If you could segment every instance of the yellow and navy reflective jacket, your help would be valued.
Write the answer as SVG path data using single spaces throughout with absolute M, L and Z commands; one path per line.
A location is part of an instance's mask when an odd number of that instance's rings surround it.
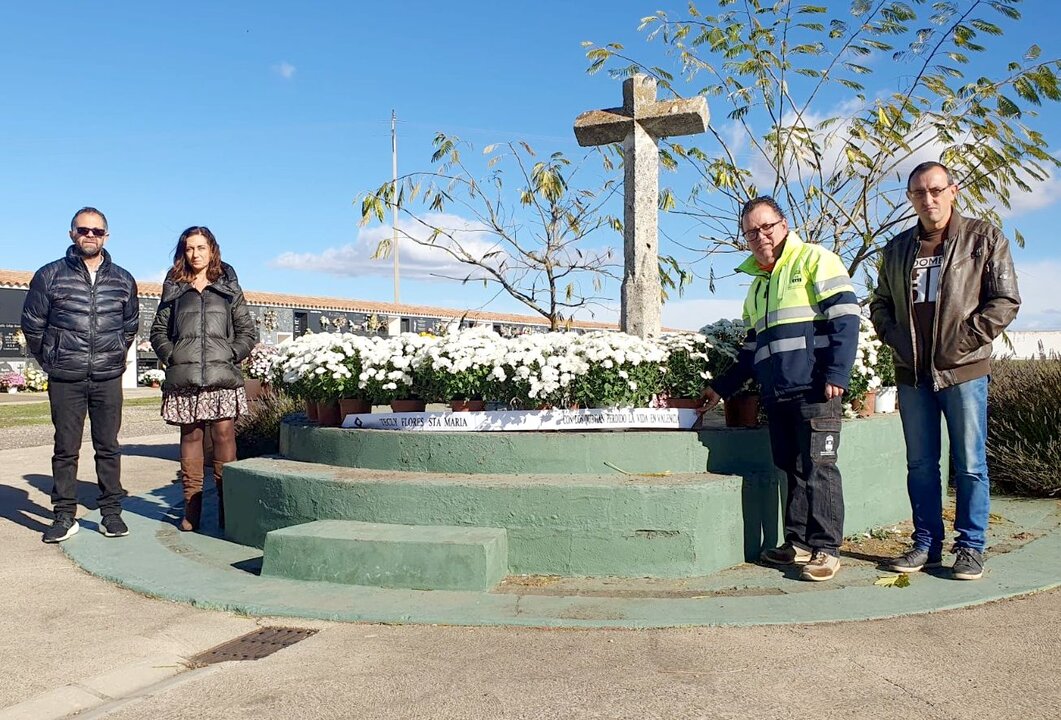
M 805 243 L 791 231 L 772 272 L 763 271 L 751 256 L 736 269 L 754 277 L 744 304 L 743 316 L 749 331 L 733 368 L 711 385 L 722 397 L 730 397 L 753 373 L 759 381 L 764 401 L 771 402 L 811 391 L 823 393 L 826 382 L 848 389 L 851 369 L 857 352 L 860 311 L 850 278 L 840 258 L 818 245 Z

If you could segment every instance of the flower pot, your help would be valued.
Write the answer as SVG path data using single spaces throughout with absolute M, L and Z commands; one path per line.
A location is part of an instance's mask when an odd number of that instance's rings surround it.
M 886 386 L 879 389 L 877 393 L 875 410 L 879 413 L 892 413 L 896 411 L 897 407 L 897 387 L 893 386 Z
M 150 384 L 151 388 L 155 389 L 159 389 L 160 387 L 160 383 L 156 381 L 155 381 Z
M 245 393 L 248 402 L 254 402 L 258 400 L 263 392 L 262 387 L 262 383 L 259 379 L 251 378 L 246 378 L 244 381 Z
M 315 423 L 318 422 L 318 410 L 317 401 L 306 399 L 305 401 L 305 410 L 308 420 Z
M 10 387 L 6 389 L 7 393 L 12 394 L 17 394 L 20 390 L 16 387 Z
M 696 398 L 668 397 L 665 404 L 667 408 L 678 409 L 697 409 L 700 405 L 700 400 Z
M 726 427 L 738 427 L 749 428 L 758 427 L 759 421 L 760 395 L 756 393 L 740 393 L 725 401 L 723 405 Z
M 452 400 L 450 404 L 451 410 L 455 412 L 482 411 L 485 409 L 485 401 L 481 400 L 471 400 L 464 399 L 460 400 Z
M 863 398 L 852 400 L 852 408 L 857 413 L 859 417 L 868 417 L 874 415 L 877 393 L 874 389 L 873 391 L 867 391 Z
M 390 406 L 393 412 L 424 412 L 426 408 L 426 402 L 418 399 L 396 399 L 390 401 Z
M 342 398 L 339 400 L 340 414 L 344 419 L 347 415 L 354 414 L 364 414 L 372 412 L 372 405 L 370 401 L 362 399 L 348 398 Z
M 322 427 L 338 427 L 341 423 L 342 417 L 340 413 L 340 407 L 338 399 L 317 402 L 318 424 Z

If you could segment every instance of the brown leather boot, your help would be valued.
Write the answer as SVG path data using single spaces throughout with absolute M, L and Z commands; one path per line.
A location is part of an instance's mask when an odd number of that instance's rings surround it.
M 199 528 L 201 515 L 203 482 L 204 476 L 202 458 L 187 459 L 182 458 L 181 463 L 184 504 L 184 517 L 181 521 L 179 527 L 183 531 L 193 531 Z
M 218 499 L 218 527 L 223 530 L 225 526 L 225 516 L 223 486 L 223 470 L 225 463 L 214 459 L 213 465 L 214 475 Z

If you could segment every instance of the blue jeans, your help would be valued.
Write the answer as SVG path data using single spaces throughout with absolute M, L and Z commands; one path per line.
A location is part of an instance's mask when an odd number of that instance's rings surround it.
M 955 545 L 984 552 L 989 515 L 990 495 L 986 455 L 987 397 L 989 378 L 985 376 L 937 391 L 926 385 L 912 386 L 900 384 L 898 388 L 899 407 L 907 451 L 907 485 L 912 508 L 914 529 L 913 536 L 914 546 L 934 552 L 941 550 L 945 537 L 942 513 L 941 454 L 941 413 L 946 422 L 956 483 Z

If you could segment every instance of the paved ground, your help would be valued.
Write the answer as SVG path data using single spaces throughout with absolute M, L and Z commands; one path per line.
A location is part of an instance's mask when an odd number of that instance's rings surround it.
M 130 438 L 172 432 L 176 435 L 177 431 L 169 426 L 161 419 L 159 405 L 128 407 L 124 409 L 121 437 L 125 440 Z M 27 448 L 52 443 L 53 428 L 49 423 L 4 428 L 0 428 L 0 448 L 6 449 L 17 448 Z M 47 403 L 47 393 L 20 393 L 14 394 L 0 393 L 0 405 L 23 405 L 31 403 Z M 161 390 L 145 387 L 125 389 L 124 393 L 125 399 L 161 398 Z M 89 438 L 89 425 L 86 421 L 84 436 L 86 442 Z
M 650 630 L 556 630 L 379 625 L 251 618 L 152 599 L 111 585 L 80 570 L 57 547 L 41 544 L 38 536 L 49 521 L 48 447 L 0 450 L 0 608 L 0 719 L 61 717 L 80 710 L 79 718 L 667 718 L 690 717 L 717 718 L 1054 718 L 1061 717 L 1061 695 L 1055 675 L 1061 664 L 1061 589 L 966 609 L 876 621 L 771 627 Z M 185 659 L 220 642 L 269 623 L 320 628 L 319 634 L 262 660 L 187 669 Z M 145 493 L 167 486 L 176 468 L 170 434 L 128 442 L 125 475 L 130 492 Z M 82 455 L 82 480 L 91 479 L 91 448 Z M 83 498 L 92 507 L 95 483 L 82 482 Z M 134 536 L 111 542 L 136 543 Z

